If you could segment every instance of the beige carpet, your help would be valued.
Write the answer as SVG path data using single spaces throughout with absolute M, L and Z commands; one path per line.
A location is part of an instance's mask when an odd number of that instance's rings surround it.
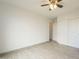
M 11 52 L 1 55 L 0 54 L 0 59 L 79 59 L 79 49 L 68 47 L 69 46 L 60 45 L 56 43 L 52 42 L 48 42 L 46 43 L 37 45 L 27 48 L 21 49 Z

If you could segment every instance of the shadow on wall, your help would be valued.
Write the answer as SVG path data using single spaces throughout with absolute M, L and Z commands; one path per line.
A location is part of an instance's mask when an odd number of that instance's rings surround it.
M 56 28 L 54 26 L 56 22 L 57 24 L 57 17 L 55 17 L 55 18 L 50 20 L 49 23 L 49 40 L 52 41 L 53 39 L 54 27 L 56 31 Z
M 5 34 L 4 35 L 5 30 L 4 32 L 5 28 L 4 20 L 0 20 L 0 52 L 4 51 L 2 50 L 5 49 L 6 45 Z
M 49 23 L 49 40 L 52 41 L 52 33 L 53 29 L 52 31 L 53 22 L 51 20 Z

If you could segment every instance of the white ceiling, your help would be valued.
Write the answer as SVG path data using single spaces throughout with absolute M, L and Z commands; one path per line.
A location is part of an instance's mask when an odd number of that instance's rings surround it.
M 49 8 L 47 7 L 41 7 L 40 5 L 44 3 L 45 2 L 41 2 L 46 0 L 1 0 L 5 3 L 12 4 L 12 5 L 26 9 L 39 14 L 47 17 L 50 18 L 54 17 L 56 15 L 60 15 L 69 11 L 76 10 L 74 9 L 79 9 L 79 0 L 64 0 L 62 1 L 64 6 L 64 7 L 60 9 L 60 8 L 55 9 L 57 10 L 49 11 Z

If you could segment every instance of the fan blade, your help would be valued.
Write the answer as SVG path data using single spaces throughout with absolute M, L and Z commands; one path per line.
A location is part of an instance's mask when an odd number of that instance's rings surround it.
M 44 5 L 40 5 L 43 6 L 48 6 L 50 4 L 42 4 Z
M 62 8 L 63 6 L 64 5 L 57 4 L 57 7 Z
M 59 2 L 63 0 L 57 0 Z

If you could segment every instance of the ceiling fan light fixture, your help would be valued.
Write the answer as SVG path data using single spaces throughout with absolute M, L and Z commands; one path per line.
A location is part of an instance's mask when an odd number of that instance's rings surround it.
M 52 9 L 54 9 L 52 4 L 50 4 L 49 8 L 50 6 L 50 9 L 54 10 Z
M 57 5 L 53 5 L 55 6 L 52 8 L 56 9 L 57 7 Z
M 51 8 L 49 9 L 53 9 L 52 10 L 57 8 L 57 5 L 53 5 L 51 3 L 49 7 Z
M 59 3 L 63 0 L 48 0 L 48 4 L 47 5 L 45 4 L 41 6 L 49 6 L 49 10 L 53 10 L 57 8 L 57 7 L 62 8 L 64 6 Z

